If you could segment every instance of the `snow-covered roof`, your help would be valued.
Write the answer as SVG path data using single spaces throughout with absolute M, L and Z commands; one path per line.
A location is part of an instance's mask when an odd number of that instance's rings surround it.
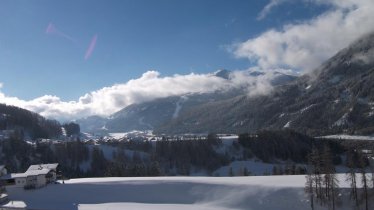
M 14 173 L 10 174 L 10 178 L 21 178 L 31 176 L 44 175 L 50 172 L 51 169 L 42 169 L 40 170 L 29 170 L 24 173 Z
M 4 169 L 5 167 L 5 165 L 0 165 L 0 171 Z
M 6 207 L 4 208 L 9 207 L 11 209 L 26 209 L 27 205 L 26 206 L 25 202 L 21 201 L 10 201 L 12 202 L 8 202 L 8 203 L 3 205 L 2 207 Z
M 52 170 L 56 170 L 56 169 L 58 165 L 58 163 L 55 163 L 51 164 L 45 164 L 31 165 L 27 170 L 27 171 L 36 170 L 48 169 Z

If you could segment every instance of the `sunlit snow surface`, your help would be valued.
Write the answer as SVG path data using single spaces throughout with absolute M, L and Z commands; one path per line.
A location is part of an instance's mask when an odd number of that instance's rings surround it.
M 366 136 L 350 135 L 342 134 L 338 134 L 336 135 L 332 135 L 317 137 L 318 138 L 330 139 L 334 139 L 351 140 L 367 140 L 374 141 L 374 136 Z
M 161 177 L 135 178 L 96 178 L 74 179 L 65 182 L 65 184 L 53 184 L 40 189 L 25 191 L 22 189 L 12 189 L 8 192 L 11 200 L 24 201 L 28 208 L 33 209 L 52 209 L 56 210 L 67 209 L 71 210 L 78 209 L 88 210 L 107 209 L 151 209 L 156 210 L 160 209 L 164 210 L 173 209 L 216 209 L 220 210 L 237 209 L 305 209 L 309 208 L 308 197 L 304 194 L 305 176 L 301 175 L 299 176 L 266 176 L 244 177 Z M 341 180 L 346 179 L 342 175 Z

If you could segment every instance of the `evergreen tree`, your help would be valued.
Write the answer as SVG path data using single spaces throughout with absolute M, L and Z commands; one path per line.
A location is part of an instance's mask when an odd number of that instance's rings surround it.
M 105 158 L 103 153 L 101 149 L 97 147 L 93 147 L 92 151 L 92 155 L 91 170 L 92 176 L 102 177 L 105 173 L 107 165 L 107 161 Z
M 347 158 L 346 163 L 347 161 L 347 166 L 349 169 L 347 175 L 347 181 L 351 182 L 350 183 L 350 198 L 354 200 L 355 205 L 355 209 L 358 209 L 359 205 L 358 195 L 357 188 L 356 171 L 357 165 L 355 164 L 354 157 L 354 152 L 353 150 L 349 150 L 348 152 L 347 150 Z
M 233 168 L 231 167 L 229 167 L 228 175 L 230 176 L 234 176 Z
M 363 170 L 365 169 L 361 170 L 360 175 L 361 173 L 361 180 L 363 188 L 363 194 L 362 196 L 365 202 L 365 210 L 369 210 L 368 201 L 368 180 L 367 175 L 365 170 Z
M 243 176 L 249 176 L 250 175 L 250 171 L 246 168 L 248 167 L 244 167 L 243 172 Z
M 305 192 L 309 194 L 310 200 L 311 209 L 314 210 L 314 201 L 315 193 L 314 184 L 315 180 L 313 174 L 310 172 L 313 170 L 308 170 L 308 175 L 307 173 L 306 179 Z
M 327 143 L 324 146 L 324 150 L 322 155 L 323 169 L 324 176 L 325 192 L 325 197 L 330 203 L 331 201 L 332 209 L 335 210 L 336 206 L 336 202 L 338 193 L 338 181 L 335 174 L 335 168 L 332 161 L 332 156 L 330 148 Z
M 368 199 L 369 198 L 368 191 L 368 181 L 366 169 L 366 159 L 364 155 L 360 152 L 358 154 L 359 158 L 359 162 L 360 166 L 359 165 L 359 170 L 361 177 L 361 182 L 363 189 L 362 198 L 365 203 L 365 210 L 369 210 L 369 206 Z

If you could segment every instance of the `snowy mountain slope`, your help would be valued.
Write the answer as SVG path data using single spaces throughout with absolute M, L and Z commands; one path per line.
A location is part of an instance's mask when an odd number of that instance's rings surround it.
M 304 191 L 305 180 L 305 176 L 257 176 L 255 177 L 232 177 L 228 178 L 214 177 L 159 177 L 137 178 L 97 178 L 75 179 L 67 181 L 63 184 L 50 185 L 44 188 L 30 191 L 25 191 L 22 189 L 10 189 L 8 193 L 11 200 L 17 200 L 24 201 L 28 208 L 33 209 L 48 209 L 63 210 L 82 209 L 86 210 L 107 209 L 216 209 L 224 210 L 229 209 L 260 209 L 264 210 L 277 209 L 307 209 L 311 207 L 307 196 Z M 348 183 L 345 182 L 345 175 L 338 176 L 342 188 L 348 187 Z M 343 203 L 339 209 L 350 209 L 350 206 Z M 342 201 L 349 195 L 342 191 Z
M 92 133 L 100 133 L 102 132 L 107 133 L 107 129 L 105 127 L 106 123 L 108 120 L 108 119 L 103 117 L 97 116 L 92 116 L 84 118 L 74 121 L 80 125 L 82 131 L 85 132 L 89 131 Z
M 374 132 L 374 57 L 374 32 L 355 42 L 324 63 L 321 67 L 307 75 L 301 77 L 296 80 L 278 88 L 269 95 L 253 97 L 242 96 L 205 104 L 199 107 L 195 107 L 176 118 L 155 130 L 160 133 L 208 132 L 249 132 L 261 129 L 276 129 L 291 128 L 314 135 L 321 135 L 346 132 L 368 135 Z
M 151 130 L 176 118 L 177 118 L 185 112 L 195 107 L 198 107 L 208 103 L 225 100 L 241 95 L 247 94 L 246 84 L 233 88 L 213 92 L 188 94 L 156 99 L 151 101 L 138 104 L 132 104 L 117 112 L 111 115 L 109 118 L 100 120 L 100 119 L 93 117 L 79 120 L 78 122 L 84 132 L 96 132 L 105 130 L 108 132 L 125 132 L 133 130 Z M 272 85 L 279 85 L 287 83 L 295 79 L 297 76 L 276 72 L 276 73 L 269 75 Z M 211 74 L 224 79 L 228 81 L 234 80 L 234 73 L 228 70 L 219 70 Z M 265 73 L 251 70 L 241 72 L 245 78 L 254 78 L 265 75 Z M 234 81 L 230 83 L 235 83 Z

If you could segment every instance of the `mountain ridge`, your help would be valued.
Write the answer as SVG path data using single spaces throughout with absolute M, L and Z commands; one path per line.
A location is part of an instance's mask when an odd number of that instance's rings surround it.
M 339 132 L 354 133 L 374 133 L 374 95 L 373 91 L 374 87 L 374 64 L 373 60 L 374 50 L 374 32 L 358 40 L 339 52 L 314 71 L 276 89 L 268 95 L 252 97 L 243 96 L 206 105 L 200 108 L 192 110 L 188 113 L 156 129 L 156 133 L 213 132 L 234 132 L 238 133 L 251 132 L 261 129 L 276 129 L 291 128 L 313 135 L 327 134 Z
M 107 118 L 103 118 L 98 116 L 77 120 L 83 131 L 99 133 L 106 132 L 125 132 L 133 130 L 152 130 L 178 117 L 195 106 L 200 106 L 207 103 L 229 99 L 241 95 L 246 95 L 248 92 L 246 83 L 224 90 L 217 90 L 212 92 L 200 93 L 189 93 L 175 96 L 171 96 L 137 104 L 132 104 L 115 113 L 114 113 Z M 270 85 L 277 86 L 287 83 L 294 80 L 296 76 L 278 72 L 269 76 L 269 81 Z M 220 69 L 210 75 L 216 76 L 228 81 L 232 80 L 237 72 L 233 72 L 225 69 Z M 247 71 L 239 72 L 245 74 L 249 78 L 254 78 L 265 75 L 265 72 L 247 70 Z

